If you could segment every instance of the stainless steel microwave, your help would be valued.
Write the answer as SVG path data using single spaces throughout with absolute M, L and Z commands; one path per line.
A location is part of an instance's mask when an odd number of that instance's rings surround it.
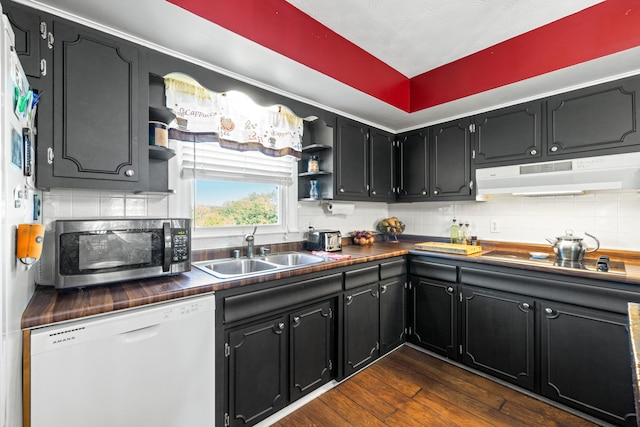
M 49 285 L 58 288 L 84 287 L 115 282 L 167 275 L 173 275 L 191 270 L 191 239 L 189 219 L 150 219 L 146 218 L 134 219 L 121 219 L 69 220 L 56 220 L 45 232 L 43 253 L 38 268 L 36 283 L 43 285 Z

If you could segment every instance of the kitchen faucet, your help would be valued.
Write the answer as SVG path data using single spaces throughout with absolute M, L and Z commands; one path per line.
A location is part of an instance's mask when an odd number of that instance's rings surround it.
M 254 236 L 256 232 L 257 228 L 257 225 L 254 225 L 254 227 L 252 233 L 246 234 L 244 238 L 248 245 L 247 250 L 247 258 L 253 258 L 254 254 L 254 241 L 255 237 Z

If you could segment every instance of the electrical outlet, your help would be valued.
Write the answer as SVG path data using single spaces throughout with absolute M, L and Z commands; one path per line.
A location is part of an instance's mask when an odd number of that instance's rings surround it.
M 500 231 L 500 224 L 498 220 L 492 219 L 490 222 L 490 232 L 493 233 L 499 233 Z

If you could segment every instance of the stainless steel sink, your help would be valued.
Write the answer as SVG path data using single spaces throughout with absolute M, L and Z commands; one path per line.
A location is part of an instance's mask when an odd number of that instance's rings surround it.
M 325 262 L 324 258 L 308 254 L 296 252 L 284 252 L 253 258 L 225 259 L 204 261 L 193 263 L 193 266 L 214 276 L 223 279 L 257 275 L 276 272 L 318 263 Z
M 324 262 L 324 258 L 317 256 L 303 253 L 295 252 L 288 252 L 284 253 L 279 253 L 267 255 L 260 258 L 265 261 L 280 265 L 281 266 L 298 266 L 309 265 Z
M 243 258 L 244 259 L 227 259 L 194 263 L 193 265 L 198 268 L 219 278 L 228 278 L 240 276 L 251 275 L 257 273 L 266 272 L 278 269 L 278 265 L 277 265 L 260 260 Z

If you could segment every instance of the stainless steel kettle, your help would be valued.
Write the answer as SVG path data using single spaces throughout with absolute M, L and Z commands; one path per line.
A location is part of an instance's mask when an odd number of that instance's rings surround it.
M 583 238 L 579 237 L 573 235 L 573 230 L 566 230 L 565 236 L 560 236 L 555 239 L 547 238 L 546 239 L 552 246 L 554 252 L 557 258 L 561 260 L 576 261 L 581 261 L 585 253 L 589 253 L 594 252 L 600 248 L 600 242 L 596 237 L 590 234 L 585 232 L 586 235 L 594 239 L 596 243 L 596 247 L 592 249 L 588 249 L 587 245 L 583 242 Z

